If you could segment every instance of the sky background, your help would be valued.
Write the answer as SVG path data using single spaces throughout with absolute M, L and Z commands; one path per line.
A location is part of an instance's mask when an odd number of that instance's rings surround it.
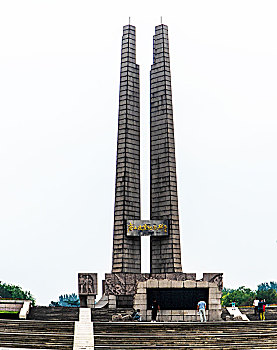
M 149 219 L 149 182 L 150 178 L 149 149 L 149 73 L 152 62 L 152 43 L 155 26 L 160 24 L 160 15 L 169 29 L 181 239 L 183 272 L 195 272 L 200 279 L 203 272 L 223 272 L 225 287 L 249 286 L 254 289 L 258 283 L 277 280 L 276 264 L 277 256 L 277 165 L 276 160 L 277 136 L 277 2 L 264 0 L 200 1 L 131 1 L 10 0 L 0 2 L 0 266 L 0 281 L 19 285 L 33 293 L 39 305 L 47 305 L 61 294 L 77 292 L 77 272 L 98 272 L 99 280 L 111 270 L 114 196 L 121 41 L 123 25 L 128 24 L 129 15 L 137 30 L 137 62 L 140 66 L 141 108 L 141 161 L 142 219 Z M 143 271 L 147 271 L 149 261 L 144 253 Z M 143 241 L 143 247 L 147 252 L 147 242 Z

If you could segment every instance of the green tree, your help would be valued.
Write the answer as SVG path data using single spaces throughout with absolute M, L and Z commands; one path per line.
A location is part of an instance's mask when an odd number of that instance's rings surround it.
M 266 303 L 269 304 L 276 304 L 277 302 L 277 293 L 275 289 L 268 289 L 266 290 L 257 290 L 257 298 L 260 299 L 265 299 Z
M 80 307 L 80 300 L 78 296 L 74 293 L 70 294 L 67 294 L 59 296 L 59 300 L 58 302 L 52 301 L 51 302 L 49 306 L 53 306 L 72 307 Z
M 277 283 L 272 281 L 270 283 L 266 282 L 262 283 L 258 285 L 258 291 L 266 291 L 272 289 L 276 290 L 277 292 Z
M 3 285 L 0 284 L 0 298 L 10 298 L 12 297 L 11 293 L 7 290 L 6 289 Z
M 249 288 L 244 287 L 246 286 L 242 286 L 236 289 L 224 288 L 223 287 L 222 293 L 221 304 L 226 307 L 231 305 L 232 302 L 235 302 L 237 306 L 245 306 L 252 305 L 256 293 Z
M 31 291 L 25 291 L 19 286 L 14 285 L 10 284 L 2 283 L 0 280 L 0 297 L 2 298 L 17 299 L 26 300 L 30 300 L 32 301 L 32 305 L 35 305 L 35 299 L 31 293 L 29 292 Z

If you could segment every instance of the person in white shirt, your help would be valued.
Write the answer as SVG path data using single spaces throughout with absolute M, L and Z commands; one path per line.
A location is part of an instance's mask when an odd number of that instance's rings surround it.
M 258 306 L 259 300 L 256 298 L 253 302 L 254 309 L 255 315 L 256 317 L 258 314 Z

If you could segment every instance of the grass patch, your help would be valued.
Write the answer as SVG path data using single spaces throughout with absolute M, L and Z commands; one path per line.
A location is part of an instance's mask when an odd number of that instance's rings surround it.
M 18 311 L 10 311 L 6 310 L 4 311 L 0 310 L 0 314 L 17 314 L 20 312 Z

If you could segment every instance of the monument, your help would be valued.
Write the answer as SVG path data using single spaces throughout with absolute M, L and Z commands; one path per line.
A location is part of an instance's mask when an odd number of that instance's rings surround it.
M 151 68 L 150 79 L 150 161 L 150 172 L 151 176 L 150 181 L 150 215 L 152 220 L 159 219 L 164 219 L 169 220 L 168 235 L 162 239 L 156 236 L 151 237 L 151 273 L 169 273 L 182 272 L 178 206 L 177 184 L 176 171 L 174 130 L 172 100 L 171 80 L 169 51 L 168 28 L 166 25 L 162 24 L 155 27 L 155 34 L 153 40 L 153 64 Z
M 126 235 L 126 220 L 130 218 L 139 220 L 141 215 L 140 192 L 140 107 L 139 84 L 139 67 L 136 63 L 136 34 L 134 26 L 128 25 L 123 28 L 121 59 L 118 125 L 117 155 L 116 174 L 115 196 L 114 219 L 113 253 L 112 270 L 113 273 L 140 273 L 141 263 L 140 255 L 141 251 L 140 237 L 131 237 Z
M 103 296 L 107 301 L 107 308 L 140 308 L 143 320 L 150 320 L 152 300 L 157 299 L 161 308 L 160 321 L 198 321 L 196 308 L 198 300 L 206 300 L 208 320 L 220 320 L 221 308 L 220 303 L 222 284 L 222 273 L 204 273 L 202 280 L 196 280 L 196 273 L 182 273 L 176 168 L 173 113 L 168 32 L 168 27 L 163 24 L 156 26 L 153 41 L 153 63 L 150 74 L 150 211 L 150 220 L 141 220 L 140 181 L 140 106 L 139 67 L 136 63 L 136 27 L 130 24 L 123 27 L 121 59 L 117 150 L 115 196 L 113 244 L 112 272 L 106 274 L 103 283 Z M 150 236 L 150 273 L 141 273 L 141 238 L 144 234 Z M 79 292 L 82 306 L 93 307 L 92 302 L 95 295 L 87 292 L 89 284 L 85 285 L 84 274 L 79 274 Z

